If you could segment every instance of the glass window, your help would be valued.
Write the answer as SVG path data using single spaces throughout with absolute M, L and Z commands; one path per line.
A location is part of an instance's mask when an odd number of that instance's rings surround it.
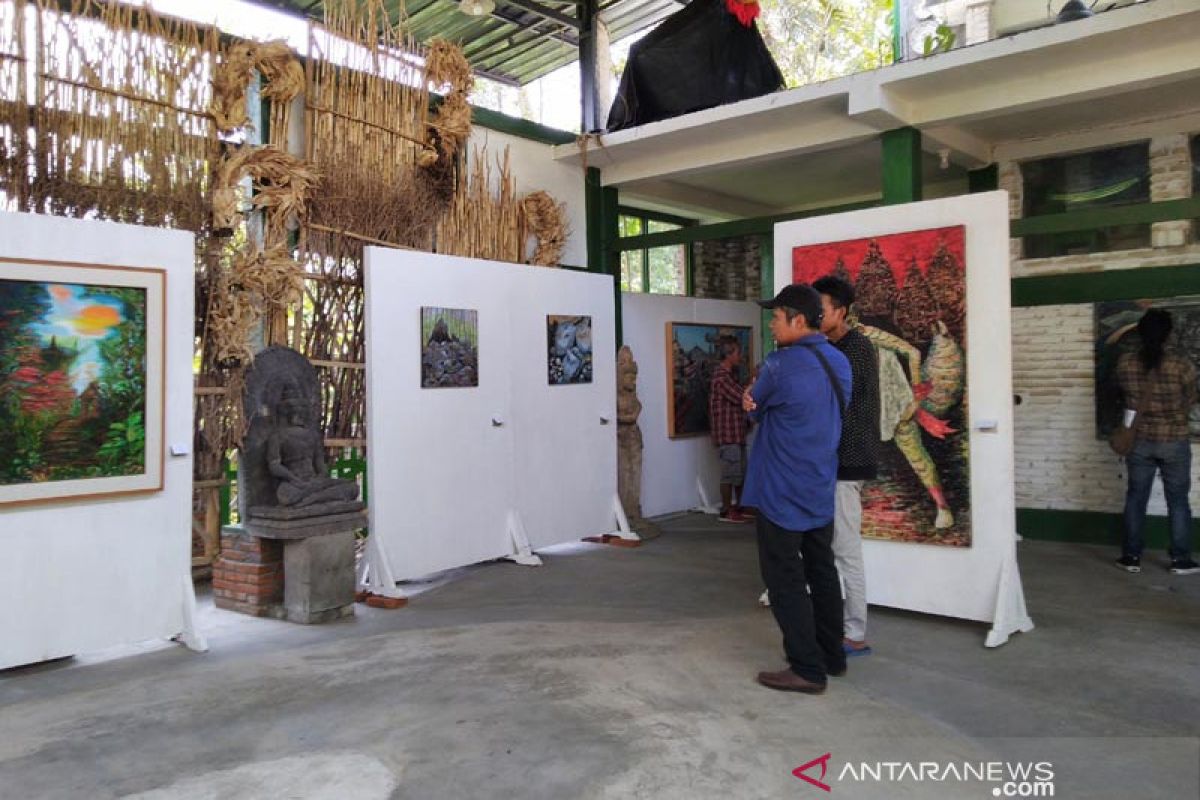
M 619 235 L 622 237 L 636 236 L 643 234 L 643 221 L 640 217 L 621 215 L 619 218 Z
M 637 250 L 621 252 L 621 290 L 629 292 L 644 292 L 644 261 L 646 251 Z
M 680 295 L 687 295 L 687 267 L 686 248 L 683 244 L 649 249 L 646 253 L 648 264 L 649 292 L 654 293 Z
M 1022 163 L 1024 216 L 1028 217 L 1150 202 L 1149 144 L 1144 143 Z M 1088 231 L 1028 236 L 1024 238 L 1024 254 L 1027 259 L 1141 248 L 1150 246 L 1150 224 L 1141 223 L 1115 226 Z
M 671 231 L 680 229 L 682 226 L 679 224 L 653 219 L 648 219 L 648 233 L 655 233 Z

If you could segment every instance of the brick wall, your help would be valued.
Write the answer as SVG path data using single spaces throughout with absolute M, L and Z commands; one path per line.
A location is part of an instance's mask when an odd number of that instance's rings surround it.
M 280 540 L 261 539 L 250 535 L 239 528 L 231 526 L 222 530 L 220 555 L 213 567 L 213 592 L 215 605 L 220 608 L 258 616 L 283 617 L 283 544 Z
M 1012 313 L 1014 390 L 1024 401 L 1015 409 L 1016 506 L 1026 508 L 1120 513 L 1123 506 L 1125 475 L 1121 462 L 1095 434 L 1094 385 L 1094 307 L 1091 303 L 1013 309 Z M 1021 259 L 1019 240 L 1013 240 L 1012 276 L 1018 277 L 1170 266 L 1200 263 L 1200 245 L 1194 244 L 1191 221 L 1156 223 L 1153 228 L 1153 248 L 1043 259 Z M 1156 137 L 1151 141 L 1152 199 L 1156 201 L 1191 196 L 1192 184 L 1188 135 Z M 1010 217 L 1019 218 L 1022 208 L 1019 164 L 1000 164 L 1000 187 L 1010 191 Z M 1163 515 L 1167 511 L 1158 481 L 1150 502 L 1150 514 Z M 1192 503 L 1200 505 L 1200 491 L 1192 490 Z
M 758 237 L 750 236 L 698 242 L 693 247 L 693 269 L 694 293 L 695 297 L 735 300 L 754 300 L 761 296 L 761 251 Z

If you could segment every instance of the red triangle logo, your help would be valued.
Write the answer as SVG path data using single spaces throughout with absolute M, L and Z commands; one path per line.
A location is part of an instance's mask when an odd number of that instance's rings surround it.
M 823 782 L 826 775 L 828 762 L 831 757 L 831 753 L 827 753 L 793 770 L 792 774 L 796 777 L 817 787 L 827 792 L 831 792 L 831 787 Z M 808 770 L 820 764 L 820 779 L 815 779 L 803 773 Z

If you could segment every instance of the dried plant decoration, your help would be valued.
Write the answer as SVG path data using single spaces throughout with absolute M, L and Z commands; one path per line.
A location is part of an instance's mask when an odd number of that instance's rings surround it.
M 522 226 L 522 206 L 516 195 L 515 179 L 512 174 L 509 150 L 505 149 L 498 176 L 494 184 L 486 147 L 480 147 L 473 152 L 471 171 L 460 173 L 459 181 L 450 209 L 437 230 L 437 252 L 476 258 L 523 263 L 524 237 Z
M 553 197 L 544 191 L 536 191 L 524 197 L 521 202 L 526 229 L 537 238 L 537 247 L 529 263 L 542 266 L 559 266 L 566 242 L 568 233 L 565 217 L 565 204 L 555 201 Z
M 304 161 L 270 145 L 256 148 L 244 145 L 231 151 L 216 169 L 213 211 L 214 226 L 220 229 L 235 227 L 239 220 L 242 201 L 241 182 L 247 176 L 252 178 L 255 192 L 248 202 L 254 207 L 264 209 L 267 214 L 268 243 L 276 244 L 285 236 L 291 219 L 304 219 L 319 177 L 315 170 Z
M 225 47 L 213 76 L 213 97 L 210 110 L 220 131 L 224 133 L 231 133 L 249 124 L 246 97 L 256 69 L 263 77 L 261 95 L 264 99 L 281 104 L 289 103 L 303 92 L 305 84 L 304 69 L 285 41 L 275 40 L 262 43 L 238 40 Z

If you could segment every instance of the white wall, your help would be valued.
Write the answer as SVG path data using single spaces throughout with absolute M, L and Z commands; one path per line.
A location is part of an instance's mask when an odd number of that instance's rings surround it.
M 641 498 L 643 516 L 648 517 L 696 508 L 700 503 L 696 477 L 703 481 L 711 501 L 719 499 L 719 463 L 710 437 L 706 435 L 671 440 L 668 435 L 667 411 L 668 381 L 666 326 L 667 322 L 694 322 L 715 324 L 753 326 L 754 361 L 761 360 L 760 309 L 752 302 L 703 299 L 625 292 L 622 296 L 622 323 L 624 343 L 629 346 L 639 367 L 637 392 L 643 407 L 639 422 L 644 440 Z
M 562 256 L 562 263 L 577 267 L 586 267 L 586 224 L 584 174 L 581 167 L 559 163 L 553 160 L 553 146 L 495 131 L 476 125 L 472 130 L 469 141 L 469 147 L 487 146 L 494 179 L 498 170 L 498 164 L 502 162 L 505 146 L 510 148 L 511 167 L 517 186 L 518 194 L 522 195 L 543 189 L 560 202 L 566 203 L 566 213 L 569 230 L 567 243 Z
M 167 273 L 166 336 L 164 490 L 156 493 L 0 508 L 0 668 L 45 660 L 142 640 L 170 637 L 182 631 L 185 586 L 190 592 L 192 456 L 171 457 L 169 447 L 176 442 L 190 452 L 192 437 L 192 364 L 194 248 L 191 233 L 33 215 L 0 213 L 0 254 L 9 257 L 166 269 Z
M 1004 191 L 894 206 L 779 224 L 775 228 L 775 264 L 790 265 L 792 247 L 965 224 L 968 346 L 967 384 L 970 437 L 970 480 L 972 543 L 967 549 L 867 539 L 863 541 L 869 603 L 982 621 L 993 620 L 1002 567 L 1015 553 L 1015 517 L 1008 238 L 1008 200 Z M 778 269 L 775 276 L 776 290 L 790 282 L 790 269 Z M 997 420 L 999 429 L 993 433 L 976 430 L 980 420 Z
M 614 499 L 616 495 L 615 354 L 612 283 L 609 276 L 368 247 L 366 257 L 369 470 L 371 475 L 370 532 L 378 536 L 394 577 L 403 579 L 512 554 L 508 524 L 510 512 L 518 514 L 534 548 L 615 530 Z M 479 387 L 422 389 L 420 385 L 420 309 L 423 305 L 478 310 Z M 547 313 L 593 316 L 593 383 L 550 387 L 547 376 Z

